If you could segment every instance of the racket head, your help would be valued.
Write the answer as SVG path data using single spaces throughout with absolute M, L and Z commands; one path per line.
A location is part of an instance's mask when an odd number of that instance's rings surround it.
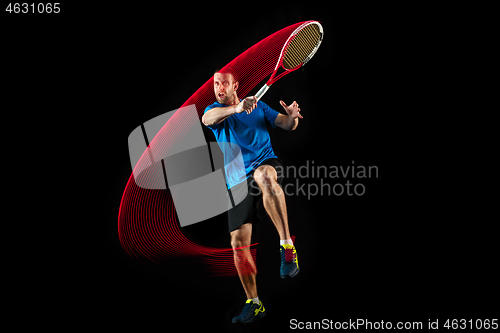
M 273 73 L 267 83 L 269 86 L 283 76 L 305 65 L 314 55 L 318 49 L 323 39 L 323 28 L 319 21 L 307 21 L 294 30 L 285 43 L 281 51 L 280 58 L 275 68 Z M 286 71 L 279 75 L 275 76 L 280 66 Z
M 294 70 L 306 64 L 314 55 L 318 49 L 323 39 L 323 29 L 320 23 L 316 21 L 308 21 L 296 29 L 291 35 L 283 47 L 281 63 L 282 68 L 289 71 Z

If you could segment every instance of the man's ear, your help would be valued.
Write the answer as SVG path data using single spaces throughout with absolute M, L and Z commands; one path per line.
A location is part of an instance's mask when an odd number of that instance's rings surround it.
M 234 90 L 236 91 L 237 90 L 239 86 L 239 82 L 237 80 L 234 84 Z

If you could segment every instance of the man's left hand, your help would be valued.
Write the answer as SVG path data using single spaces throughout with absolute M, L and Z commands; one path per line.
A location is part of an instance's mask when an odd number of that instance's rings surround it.
M 286 105 L 284 101 L 280 100 L 280 103 L 285 110 L 288 115 L 293 119 L 300 118 L 302 119 L 303 118 L 301 114 L 300 113 L 301 109 L 299 107 L 298 103 L 295 101 L 288 106 Z

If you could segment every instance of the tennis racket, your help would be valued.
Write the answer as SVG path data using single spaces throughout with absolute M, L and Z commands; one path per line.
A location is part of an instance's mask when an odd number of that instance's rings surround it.
M 323 29 L 320 23 L 316 21 L 307 21 L 294 30 L 285 43 L 281 51 L 280 57 L 276 65 L 274 70 L 266 84 L 255 94 L 257 101 L 266 93 L 270 86 L 282 77 L 287 74 L 298 69 L 306 64 L 311 59 L 318 49 L 323 39 Z M 281 66 L 285 71 L 277 76 L 276 75 Z

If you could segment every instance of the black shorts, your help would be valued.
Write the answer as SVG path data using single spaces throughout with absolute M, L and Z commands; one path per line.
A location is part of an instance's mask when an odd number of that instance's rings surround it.
M 260 219 L 259 215 L 262 214 L 263 209 L 262 195 L 260 190 L 253 177 L 253 170 L 247 179 L 248 195 L 235 207 L 228 211 L 228 223 L 229 233 L 237 229 L 242 225 L 246 223 L 257 223 Z M 280 186 L 284 177 L 283 163 L 278 158 L 271 158 L 262 162 L 259 166 L 266 165 L 273 166 L 277 171 L 277 179 Z

